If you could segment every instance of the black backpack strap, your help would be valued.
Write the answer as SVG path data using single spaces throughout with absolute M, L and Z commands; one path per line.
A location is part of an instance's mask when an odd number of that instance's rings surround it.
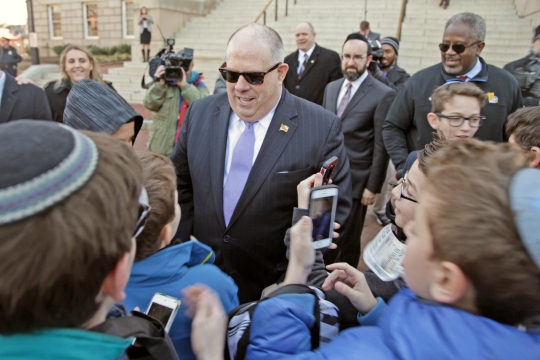
M 164 327 L 158 320 L 143 313 L 133 311 L 131 316 L 126 317 L 112 318 L 89 330 L 123 338 L 133 337 L 137 337 L 137 343 L 143 346 L 136 346 L 132 345 L 125 351 L 130 359 L 178 360 L 179 359 L 171 340 L 166 332 Z

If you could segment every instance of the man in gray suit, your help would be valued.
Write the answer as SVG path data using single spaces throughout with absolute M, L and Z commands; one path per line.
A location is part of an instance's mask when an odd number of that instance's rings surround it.
M 294 208 L 297 204 L 297 186 L 300 181 L 319 171 L 325 160 L 337 155 L 339 164 L 332 181 L 340 188 L 336 221 L 343 224 L 350 210 L 351 202 L 351 183 L 347 156 L 338 117 L 318 105 L 290 94 L 282 85 L 289 66 L 283 63 L 284 51 L 282 40 L 274 30 L 262 25 L 252 23 L 241 28 L 232 35 L 227 46 L 226 61 L 220 70 L 226 82 L 227 92 L 193 102 L 189 107 L 172 159 L 176 167 L 179 201 L 183 213 L 178 235 L 183 240 L 188 240 L 191 234 L 212 248 L 216 254 L 216 264 L 234 279 L 239 288 L 240 303 L 259 299 L 264 288 L 277 282 L 287 268 L 286 249 L 283 241 L 286 230 L 290 226 Z
M 359 34 L 364 35 L 367 40 L 369 44 L 373 47 L 374 41 L 380 41 L 380 34 L 375 32 L 372 32 L 370 28 L 370 24 L 369 22 L 364 20 L 365 21 L 361 21 L 360 26 L 360 30 Z
M 352 266 L 357 267 L 360 254 L 360 239 L 367 207 L 374 203 L 375 195 L 380 192 L 384 182 L 388 161 L 388 156 L 385 149 L 382 137 L 382 127 L 389 108 L 397 93 L 389 87 L 374 79 L 366 69 L 368 65 L 372 60 L 371 49 L 366 38 L 362 35 L 356 33 L 348 36 L 342 48 L 342 70 L 345 78 L 333 82 L 327 85 L 322 106 L 340 116 L 341 125 L 345 140 L 345 146 L 350 164 L 350 171 L 353 185 L 352 192 L 353 203 L 350 217 L 346 224 L 339 250 L 337 261 L 346 262 Z

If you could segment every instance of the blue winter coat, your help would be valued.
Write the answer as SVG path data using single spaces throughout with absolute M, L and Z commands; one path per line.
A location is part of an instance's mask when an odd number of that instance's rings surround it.
M 210 247 L 196 241 L 190 241 L 163 249 L 143 260 L 134 263 L 129 281 L 126 288 L 126 298 L 124 302 L 127 308 L 131 310 L 137 306 L 143 311 L 146 310 L 153 295 L 158 292 L 181 299 L 183 298 L 181 290 L 188 286 L 199 283 L 208 286 L 218 293 L 225 311 L 228 312 L 238 306 L 237 287 L 233 280 L 213 264 L 215 256 Z M 181 359 L 195 359 L 191 346 L 190 339 L 192 319 L 188 318 L 184 313 L 186 308 L 182 305 L 178 312 L 170 330 L 169 334 L 178 354 Z
M 309 328 L 314 324 L 313 309 L 314 299 L 312 295 L 284 295 L 261 302 L 255 311 L 251 326 L 250 341 L 246 359 L 316 359 L 397 359 L 412 360 L 435 359 L 480 359 L 501 360 L 514 359 L 527 360 L 540 359 L 540 332 L 530 333 L 448 306 L 429 304 L 421 300 L 408 289 L 404 289 L 394 296 L 387 307 L 386 312 L 379 320 L 377 326 L 362 326 L 349 329 L 342 332 L 328 344 L 312 352 L 309 334 Z

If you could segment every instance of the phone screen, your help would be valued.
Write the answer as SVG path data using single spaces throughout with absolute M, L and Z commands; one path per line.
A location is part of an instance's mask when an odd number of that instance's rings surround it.
M 332 228 L 331 224 L 332 216 L 332 208 L 334 201 L 334 196 L 330 196 L 326 197 L 323 197 L 312 200 L 310 211 L 310 217 L 312 218 L 313 226 L 313 240 L 316 241 L 324 239 L 331 238 L 331 234 Z
M 149 310 L 147 314 L 153 317 L 158 320 L 165 326 L 166 326 L 173 311 L 173 309 L 154 302 L 155 303 L 152 303 Z

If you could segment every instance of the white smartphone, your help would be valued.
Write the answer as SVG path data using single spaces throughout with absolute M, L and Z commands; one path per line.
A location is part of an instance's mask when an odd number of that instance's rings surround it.
M 165 326 L 165 330 L 169 332 L 176 315 L 180 307 L 181 300 L 161 293 L 155 293 L 149 304 L 146 314 L 153 317 L 161 322 Z
M 338 191 L 338 187 L 334 185 L 326 185 L 311 189 L 309 209 L 309 215 L 313 223 L 313 247 L 316 249 L 327 247 L 332 243 L 333 233 L 333 222 L 334 224 L 337 205 Z

